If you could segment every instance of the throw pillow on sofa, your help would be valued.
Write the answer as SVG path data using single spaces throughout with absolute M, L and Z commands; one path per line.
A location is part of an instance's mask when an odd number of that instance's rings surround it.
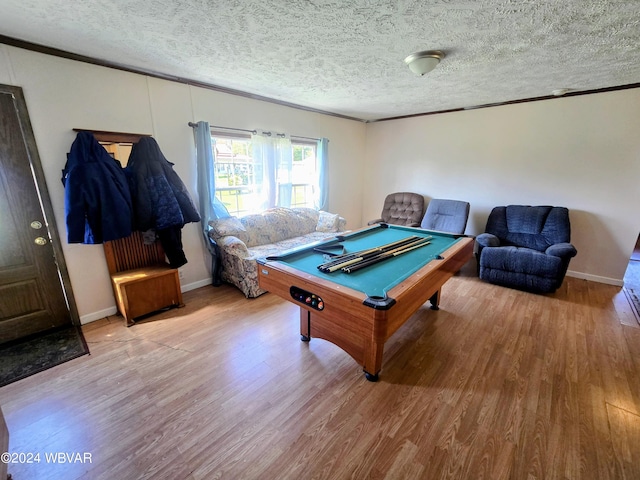
M 317 224 L 316 231 L 321 232 L 337 232 L 339 224 L 339 215 L 326 212 L 320 210 Z
M 221 238 L 227 236 L 234 236 L 245 242 L 247 241 L 248 237 L 247 231 L 241 221 L 236 217 L 231 216 L 210 221 L 209 224 L 212 227 L 214 238 Z

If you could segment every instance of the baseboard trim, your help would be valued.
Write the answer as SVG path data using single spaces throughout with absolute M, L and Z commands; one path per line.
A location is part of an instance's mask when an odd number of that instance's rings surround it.
M 587 274 L 581 272 L 569 271 L 565 275 L 572 277 L 596 282 L 611 285 L 622 287 L 624 283 L 622 279 L 617 279 L 613 278 Z
M 80 321 L 82 325 L 93 322 L 99 320 L 108 316 L 115 315 L 117 312 L 117 308 L 115 305 L 112 307 L 88 314 L 80 316 Z
M 212 284 L 212 282 L 211 278 L 207 278 L 202 280 L 183 285 L 181 285 L 181 290 L 183 293 L 192 290 L 206 286 L 208 286 Z

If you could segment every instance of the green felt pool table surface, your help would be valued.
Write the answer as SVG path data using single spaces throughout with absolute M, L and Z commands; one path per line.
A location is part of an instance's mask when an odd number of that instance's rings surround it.
M 461 236 L 409 227 L 383 224 L 378 225 L 317 244 L 314 244 L 266 258 L 270 261 L 279 261 L 299 270 L 364 293 L 370 298 L 385 298 L 388 291 L 427 264 L 437 258 L 446 250 L 459 241 Z M 328 257 L 314 250 L 314 248 L 336 245 L 342 245 L 347 253 L 356 252 L 388 244 L 413 236 L 425 238 L 430 237 L 429 244 L 351 273 L 346 273 L 340 270 L 326 274 L 317 267 L 327 261 Z

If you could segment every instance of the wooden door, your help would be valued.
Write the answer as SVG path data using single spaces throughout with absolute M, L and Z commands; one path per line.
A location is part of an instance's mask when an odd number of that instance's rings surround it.
M 0 344 L 57 327 L 79 323 L 68 284 L 67 274 L 36 147 L 21 88 L 0 85 Z

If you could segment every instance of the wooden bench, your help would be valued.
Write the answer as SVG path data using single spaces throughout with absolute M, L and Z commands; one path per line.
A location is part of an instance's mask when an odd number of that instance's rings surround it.
M 182 296 L 178 270 L 170 267 L 167 263 L 161 244 L 157 241 L 151 244 L 145 244 L 141 232 L 134 232 L 131 236 L 113 241 L 103 242 L 106 260 L 119 313 L 124 317 L 126 327 L 133 325 L 135 318 L 170 307 L 184 307 Z

